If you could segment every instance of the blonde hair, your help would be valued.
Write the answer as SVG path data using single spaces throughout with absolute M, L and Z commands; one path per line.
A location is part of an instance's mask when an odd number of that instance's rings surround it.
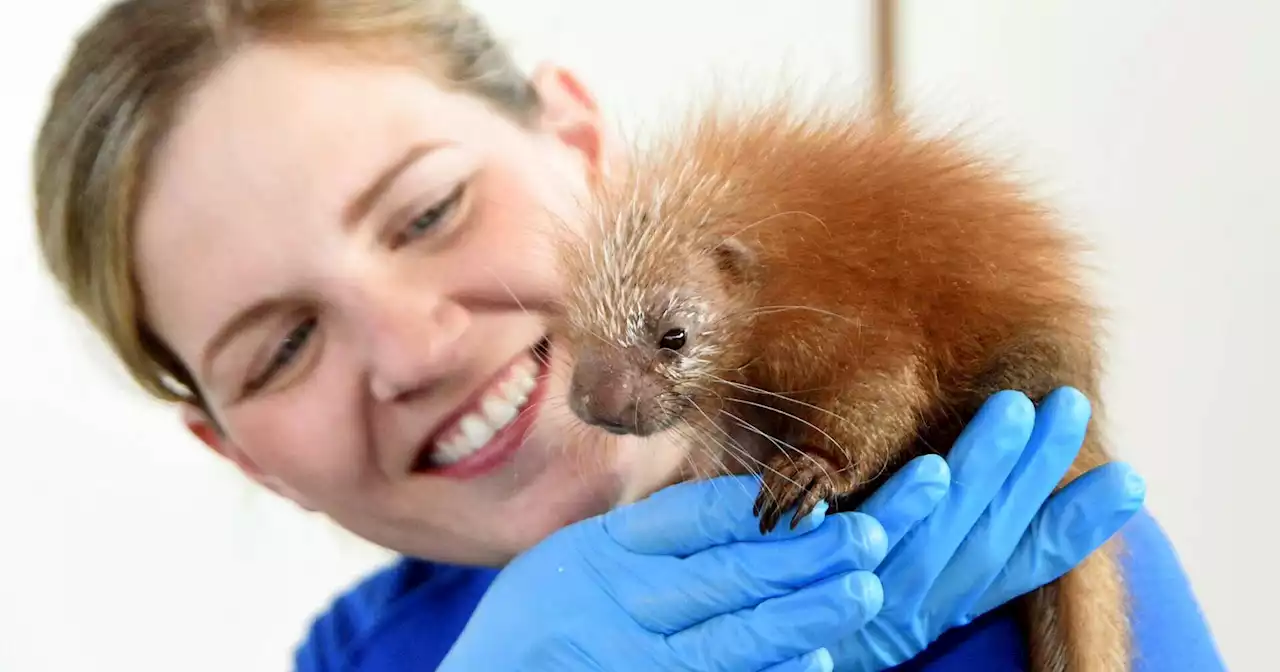
M 380 48 L 407 47 L 441 83 L 479 96 L 524 124 L 539 106 L 531 83 L 479 17 L 456 0 L 123 0 L 107 8 L 79 37 L 55 87 L 36 145 L 34 164 L 36 216 L 40 246 L 46 264 L 75 307 L 107 341 L 134 380 L 160 399 L 204 404 L 194 378 L 170 349 L 143 323 L 142 302 L 133 271 L 132 229 L 151 154 L 164 136 L 185 96 L 238 46 L 250 41 L 310 41 Z

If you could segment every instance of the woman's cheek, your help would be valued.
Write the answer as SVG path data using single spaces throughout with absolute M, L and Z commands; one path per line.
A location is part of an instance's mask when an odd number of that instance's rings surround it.
M 341 404 L 323 403 L 318 394 L 301 394 L 288 389 L 281 394 L 265 398 L 237 410 L 229 419 L 233 434 L 243 450 L 256 464 L 261 471 L 286 482 L 295 489 L 309 491 L 324 489 L 350 489 L 370 468 L 369 451 L 365 450 L 363 433 L 355 431 L 360 425 Z

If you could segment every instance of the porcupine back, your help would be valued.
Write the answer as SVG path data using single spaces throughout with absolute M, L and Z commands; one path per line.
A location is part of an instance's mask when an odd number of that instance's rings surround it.
M 679 272 L 689 250 L 706 249 L 730 235 L 751 249 L 758 272 L 754 283 L 729 292 L 755 315 L 739 346 L 752 362 L 745 373 L 748 384 L 805 401 L 804 391 L 831 389 L 912 357 L 923 364 L 914 393 L 924 396 L 916 440 L 885 456 L 876 478 L 863 484 L 855 502 L 916 454 L 946 450 L 986 398 L 1000 389 L 1019 389 L 1037 402 L 1053 389 L 1067 384 L 1081 390 L 1093 402 L 1093 419 L 1085 444 L 1064 483 L 1107 460 L 1103 437 L 1097 308 L 1088 300 L 1079 263 L 1080 243 L 997 165 L 986 163 L 953 138 L 925 136 L 906 126 L 839 109 L 798 110 L 787 104 L 707 106 L 679 130 L 637 154 L 625 189 L 614 193 L 632 210 L 652 213 L 633 229 L 632 278 Z M 1063 578 L 1025 598 L 1034 670 L 1039 672 L 1128 670 L 1128 630 L 1125 599 L 1113 542 Z
M 723 236 L 735 236 L 751 247 L 764 273 L 751 303 L 758 307 L 803 305 L 804 309 L 772 311 L 753 325 L 753 351 L 772 364 L 770 375 L 778 389 L 806 389 L 848 374 L 847 367 L 873 366 L 878 354 L 901 348 L 913 348 L 930 363 L 938 407 L 965 421 L 999 381 L 1003 349 L 1058 343 L 1057 362 L 1042 362 L 1050 379 L 1027 391 L 1034 399 L 1063 384 L 1077 387 L 1097 403 L 1099 397 L 1098 312 L 1086 295 L 1077 258 L 1083 245 L 1014 182 L 950 137 L 926 137 L 908 127 L 823 107 L 811 115 L 782 104 L 715 107 L 643 154 L 637 175 L 663 176 L 661 188 L 640 187 L 638 193 L 661 193 L 667 214 L 683 210 L 698 216 L 656 216 L 649 226 L 697 228 L 703 247 Z M 667 235 L 675 244 L 690 245 L 682 235 Z

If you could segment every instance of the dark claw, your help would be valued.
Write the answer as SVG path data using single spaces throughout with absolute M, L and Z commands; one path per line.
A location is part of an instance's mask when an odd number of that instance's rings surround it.
M 791 525 L 791 529 L 795 529 L 800 521 L 814 510 L 819 502 L 824 500 L 831 495 L 832 491 L 831 484 L 824 479 L 815 478 L 813 482 L 810 483 L 809 488 L 804 494 L 804 498 L 793 517 Z
M 767 491 L 762 491 L 757 500 L 755 515 L 759 517 L 760 521 L 760 531 L 762 535 L 768 533 L 776 524 L 778 515 L 774 499 L 768 495 Z
M 826 500 L 839 490 L 828 474 L 838 472 L 832 468 L 822 469 L 817 465 L 809 463 L 798 463 L 780 455 L 771 465 L 771 469 L 765 476 L 761 491 L 753 508 L 753 515 L 760 517 L 760 533 L 766 534 L 776 527 L 783 513 L 795 506 L 797 510 L 790 520 L 790 528 L 794 530 L 802 520 L 813 511 L 818 502 Z
M 771 508 L 768 513 L 760 518 L 760 531 L 762 535 L 767 535 L 776 525 L 777 517 Z
M 760 530 L 762 534 L 767 534 L 775 527 L 786 507 L 782 503 L 782 497 L 772 495 L 769 488 L 763 488 L 757 500 L 754 514 L 760 518 Z

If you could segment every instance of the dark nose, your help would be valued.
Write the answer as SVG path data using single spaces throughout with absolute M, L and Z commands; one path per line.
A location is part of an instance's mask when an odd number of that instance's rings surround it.
M 596 426 L 600 427 L 613 434 L 618 435 L 625 435 L 631 432 L 630 427 L 619 422 L 602 418 L 597 418 L 594 423 Z
M 582 421 L 618 435 L 633 433 L 636 429 L 637 413 L 635 394 L 634 376 L 608 368 L 583 363 L 575 369 L 571 385 L 570 396 L 570 408 Z

